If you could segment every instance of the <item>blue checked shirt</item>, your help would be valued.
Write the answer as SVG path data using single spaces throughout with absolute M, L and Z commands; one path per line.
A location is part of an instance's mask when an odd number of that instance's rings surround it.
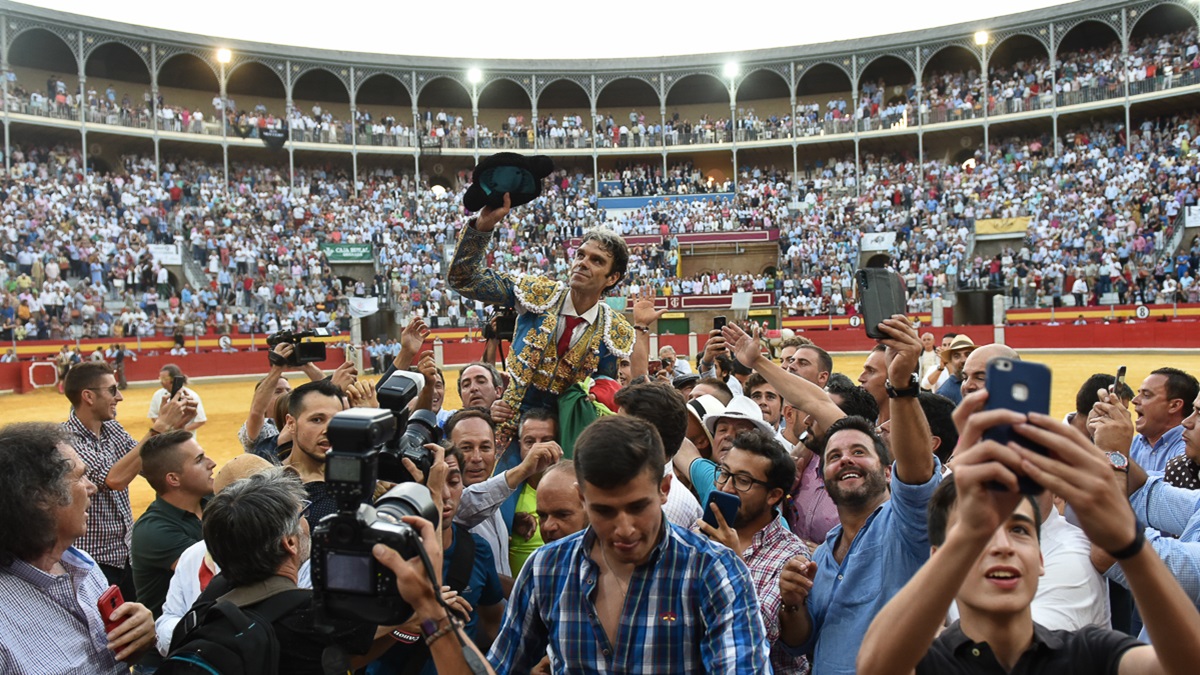
M 7 567 L 0 566 L 0 602 L 4 608 L 0 613 L 0 673 L 7 675 L 102 675 L 128 672 L 128 667 L 117 662 L 113 653 L 107 649 L 107 638 L 97 605 L 100 596 L 109 586 L 98 565 L 85 553 L 73 547 L 65 550 L 61 562 L 66 573 L 54 576 L 20 560 Z
M 1146 541 L 1150 543 L 1192 601 L 1200 607 L 1200 491 L 1178 488 L 1167 484 L 1161 476 L 1151 476 L 1143 487 L 1129 497 L 1136 517 L 1147 526 L 1145 531 Z M 1119 565 L 1113 565 L 1106 574 L 1108 578 L 1128 588 L 1128 583 Z M 1149 643 L 1144 627 L 1140 639 Z
M 548 652 L 553 674 L 599 673 L 652 675 L 710 673 L 757 675 L 770 672 L 769 647 L 749 571 L 734 552 L 701 536 L 665 522 L 665 534 L 646 563 L 636 569 L 631 578 L 616 645 L 610 644 L 597 615 L 594 599 L 601 569 L 588 554 L 597 539 L 591 528 L 536 550 L 528 560 L 515 584 L 499 635 L 487 657 L 498 675 L 525 674 Z
M 1173 458 L 1185 453 L 1185 446 L 1182 425 L 1177 425 L 1164 433 L 1157 443 L 1151 445 L 1142 434 L 1137 434 L 1132 441 L 1130 449 L 1130 458 L 1137 462 L 1150 476 L 1162 476 L 1165 472 L 1167 463 Z

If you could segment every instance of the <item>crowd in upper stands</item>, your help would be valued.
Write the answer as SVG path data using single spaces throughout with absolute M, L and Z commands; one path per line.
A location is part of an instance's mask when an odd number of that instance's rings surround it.
M 625 235 L 660 235 L 659 243 L 633 247 L 630 286 L 650 284 L 662 294 L 696 294 L 740 289 L 772 293 L 786 314 L 845 313 L 852 302 L 850 280 L 864 233 L 896 233 L 884 248 L 907 281 L 912 309 L 928 309 L 932 300 L 962 288 L 1002 288 L 1015 307 L 1068 303 L 1197 301 L 1197 246 L 1189 240 L 1177 261 L 1163 247 L 1174 244 L 1185 208 L 1197 204 L 1195 140 L 1200 124 L 1195 116 L 1143 120 L 1131 130 L 1129 153 L 1121 124 L 1094 124 L 1062 135 L 1057 159 L 1052 137 L 998 139 L 986 161 L 981 153 L 961 163 L 866 154 L 859 179 L 852 158 L 805 163 L 793 188 L 786 173 L 774 168 L 740 167 L 735 195 L 688 201 L 657 197 L 641 208 L 607 212 L 596 197 L 592 177 L 579 173 L 556 173 L 544 195 L 499 232 L 512 245 L 494 253 L 490 264 L 501 271 L 554 273 L 564 270 L 574 239 L 593 226 L 606 225 Z M 130 156 L 119 170 L 81 182 L 79 152 L 67 148 L 17 147 L 0 209 L 4 334 L 33 339 L 266 331 L 335 324 L 346 316 L 345 298 L 372 295 L 407 316 L 420 316 L 452 325 L 477 327 L 485 307 L 460 299 L 444 285 L 444 249 L 461 220 L 460 190 L 432 190 L 392 171 L 376 170 L 363 175 L 358 197 L 349 176 L 335 169 L 298 167 L 294 193 L 283 168 L 233 164 L 229 199 L 220 194 L 221 170 L 196 160 L 166 160 L 157 180 L 150 159 Z M 777 275 L 745 275 L 718 268 L 678 278 L 681 233 L 779 229 L 780 260 Z M 347 282 L 323 259 L 320 243 L 374 244 L 378 270 L 371 282 Z M 993 218 L 1028 218 L 1027 236 L 986 259 L 973 249 L 973 222 Z M 681 164 L 662 181 L 654 167 L 632 166 L 602 177 L 648 186 L 698 178 L 695 169 Z M 195 269 L 192 278 L 172 279 L 152 247 L 178 241 Z
M 209 111 L 176 105 L 160 96 L 155 103 L 161 129 L 197 133 L 222 134 L 221 116 L 226 110 L 226 134 L 255 137 L 265 128 L 289 128 L 293 141 L 409 147 L 417 144 L 455 148 L 530 149 L 537 147 L 587 149 L 595 142 L 597 147 L 639 147 L 751 141 L 792 137 L 793 122 L 789 113 L 757 113 L 752 106 L 740 105 L 735 117 L 705 114 L 694 118 L 670 110 L 666 120 L 641 110 L 601 113 L 592 124 L 580 113 L 549 113 L 534 120 L 519 111 L 475 128 L 466 110 L 420 108 L 414 127 L 412 109 L 356 110 L 354 119 L 338 117 L 326 104 L 295 105 L 290 112 L 270 111 L 261 101 L 252 108 L 240 108 L 233 97 L 214 97 Z M 815 98 L 802 94 L 797 101 L 795 131 L 800 136 L 851 132 L 857 123 L 861 131 L 917 124 L 918 117 L 925 124 L 981 117 L 986 97 L 990 116 L 1051 107 L 1056 100 L 1059 107 L 1124 95 L 1124 82 L 1129 81 L 1131 95 L 1195 82 L 1200 63 L 1196 28 L 1144 37 L 1131 43 L 1128 68 L 1121 68 L 1121 43 L 1061 52 L 1052 63 L 1045 56 L 1026 56 L 1010 62 L 989 62 L 987 96 L 978 66 L 925 72 L 918 92 L 915 80 L 863 79 L 856 104 L 843 94 Z M 150 128 L 152 93 L 120 91 L 109 82 L 104 89 L 90 88 L 85 92 L 85 109 L 90 122 Z M 20 81 L 9 73 L 10 110 L 76 119 L 80 93 L 57 74 L 50 77 L 44 88 Z

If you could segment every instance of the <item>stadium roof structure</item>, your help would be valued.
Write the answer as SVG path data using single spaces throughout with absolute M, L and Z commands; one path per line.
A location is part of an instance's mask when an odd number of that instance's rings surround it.
M 34 26 L 49 29 L 71 44 L 80 39 L 86 52 L 102 41 L 149 42 L 185 50 L 204 50 L 200 55 L 213 65 L 213 51 L 221 46 L 244 58 L 258 57 L 371 67 L 465 71 L 468 67 L 485 65 L 490 71 L 580 73 L 723 69 L 727 63 L 736 62 L 742 76 L 761 66 L 768 67 L 791 61 L 806 63 L 829 62 L 851 69 L 850 55 L 892 54 L 914 63 L 921 54 L 903 55 L 915 48 L 931 53 L 952 43 L 977 48 L 972 37 L 979 31 L 988 31 L 994 44 L 1014 34 L 1027 34 L 1050 48 L 1073 26 L 1088 19 L 1107 24 L 1126 38 L 1135 20 L 1151 8 L 1163 4 L 1178 4 L 1194 14 L 1198 11 L 1192 0 L 1153 0 L 1138 2 L 1123 0 L 1084 0 L 988 19 L 892 34 L 822 43 L 744 51 L 629 58 L 545 59 L 494 59 L 433 57 L 416 55 L 340 51 L 226 39 L 117 22 L 0 0 L 0 12 L 9 23 L 4 36 L 9 42 L 21 32 Z

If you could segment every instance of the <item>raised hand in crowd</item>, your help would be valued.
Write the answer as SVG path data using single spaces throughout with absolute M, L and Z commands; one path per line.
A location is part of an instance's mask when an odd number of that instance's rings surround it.
M 403 330 L 400 337 L 400 350 L 392 362 L 398 370 L 405 370 L 411 367 L 413 361 L 420 353 L 426 339 L 430 333 L 429 329 L 420 317 L 415 317 Z
M 175 396 L 165 400 L 160 408 L 159 417 L 153 425 L 153 429 L 160 433 L 173 430 L 183 430 L 195 418 L 198 410 L 196 400 L 187 395 L 184 390 L 180 390 Z
M 376 388 L 375 383 L 369 380 L 360 379 L 350 384 L 344 391 L 349 401 L 351 407 L 368 408 L 379 408 L 379 403 L 376 394 Z
M 334 372 L 331 378 L 333 384 L 343 391 L 346 391 L 348 387 L 356 381 L 358 376 L 357 369 L 354 363 L 350 361 L 344 361 Z
M 665 307 L 660 310 L 655 308 L 656 289 L 650 284 L 645 282 L 639 289 L 638 293 L 632 295 L 633 307 L 632 314 L 635 337 L 634 345 L 630 358 L 630 379 L 649 374 L 649 360 L 650 356 L 649 339 L 649 332 L 655 329 L 656 323 L 666 311 Z

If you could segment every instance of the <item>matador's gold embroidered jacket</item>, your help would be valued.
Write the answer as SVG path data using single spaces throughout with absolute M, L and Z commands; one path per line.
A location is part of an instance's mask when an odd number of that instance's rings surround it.
M 572 385 L 585 379 L 597 371 L 616 373 L 616 359 L 631 355 L 634 342 L 634 330 L 625 317 L 602 302 L 596 323 L 589 326 L 580 325 L 576 331 L 584 331 L 565 355 L 558 355 L 555 340 L 560 312 L 568 293 L 567 284 L 539 275 L 514 275 L 487 269 L 485 256 L 493 235 L 466 225 L 461 230 L 459 241 L 448 272 L 448 285 L 463 296 L 486 303 L 514 308 L 518 314 L 510 353 L 506 361 L 506 369 L 513 380 L 502 398 L 517 412 L 537 407 L 556 409 L 558 396 Z M 507 426 L 497 430 L 498 441 L 514 437 L 518 414 Z

